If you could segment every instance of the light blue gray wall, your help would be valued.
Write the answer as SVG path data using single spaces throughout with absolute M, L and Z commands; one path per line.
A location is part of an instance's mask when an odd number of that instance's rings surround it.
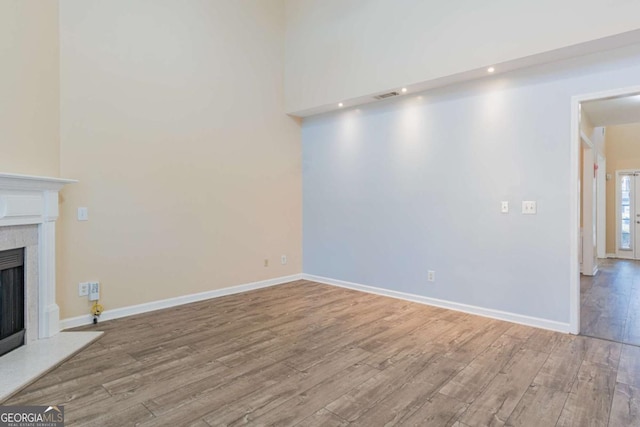
M 569 175 L 572 96 L 640 84 L 640 55 L 635 47 L 610 54 L 584 58 L 552 66 L 484 79 L 467 85 L 442 89 L 307 119 L 303 123 L 303 252 L 305 273 L 566 323 L 569 319 Z M 537 200 L 538 215 L 521 215 L 522 200 Z M 508 200 L 512 211 L 507 215 L 499 213 L 501 200 Z M 436 283 L 427 283 L 427 270 L 436 270 Z

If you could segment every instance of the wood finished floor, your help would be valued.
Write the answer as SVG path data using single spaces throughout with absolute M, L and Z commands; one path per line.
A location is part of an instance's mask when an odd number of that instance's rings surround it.
M 222 425 L 372 426 L 395 425 L 418 426 L 640 426 L 640 348 L 581 336 L 572 336 L 305 281 L 297 282 L 103 323 L 94 328 L 105 331 L 104 337 L 4 403 L 9 404 L 64 404 L 67 425 L 217 426 Z
M 640 345 L 640 261 L 609 259 L 599 259 L 599 273 L 595 276 L 581 276 L 581 334 L 636 345 Z

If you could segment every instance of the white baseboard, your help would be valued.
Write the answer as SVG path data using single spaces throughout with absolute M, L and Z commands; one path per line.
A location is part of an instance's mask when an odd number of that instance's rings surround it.
M 618 256 L 614 253 L 606 253 L 605 256 L 607 258 L 615 258 Z
M 294 275 L 286 276 L 250 283 L 219 289 L 161 300 L 104 311 L 99 318 L 100 322 L 124 317 L 177 306 L 190 303 L 249 291 L 277 285 L 302 279 L 302 274 L 296 274 Z M 60 330 L 91 324 L 94 317 L 88 314 L 80 316 L 64 319 L 60 321 Z
M 475 306 L 444 300 L 427 297 L 380 288 L 334 279 L 307 274 L 302 274 L 303 279 L 317 282 L 351 289 L 390 297 L 419 303 L 463 312 L 525 325 L 544 329 L 566 333 L 570 332 L 570 324 L 508 312 Z
M 194 302 L 241 293 L 303 279 L 380 295 L 463 312 L 539 328 L 568 333 L 570 324 L 491 309 L 391 290 L 308 274 L 297 274 L 250 283 L 194 294 L 187 295 L 104 311 L 100 317 L 100 321 L 105 321 L 177 306 Z M 92 324 L 93 317 L 88 314 L 80 316 L 64 319 L 60 321 L 61 330 Z

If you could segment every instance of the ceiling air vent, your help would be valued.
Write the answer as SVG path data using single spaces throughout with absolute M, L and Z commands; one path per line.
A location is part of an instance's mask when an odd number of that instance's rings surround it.
M 395 91 L 387 93 L 385 93 L 380 95 L 374 96 L 375 99 L 380 100 L 400 95 L 400 93 Z

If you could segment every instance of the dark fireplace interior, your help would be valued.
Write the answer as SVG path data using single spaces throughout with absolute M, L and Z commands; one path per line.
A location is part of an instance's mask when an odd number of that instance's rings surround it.
M 25 326 L 25 301 L 24 248 L 19 249 L 9 250 L 0 252 L 0 356 L 24 344 Z

